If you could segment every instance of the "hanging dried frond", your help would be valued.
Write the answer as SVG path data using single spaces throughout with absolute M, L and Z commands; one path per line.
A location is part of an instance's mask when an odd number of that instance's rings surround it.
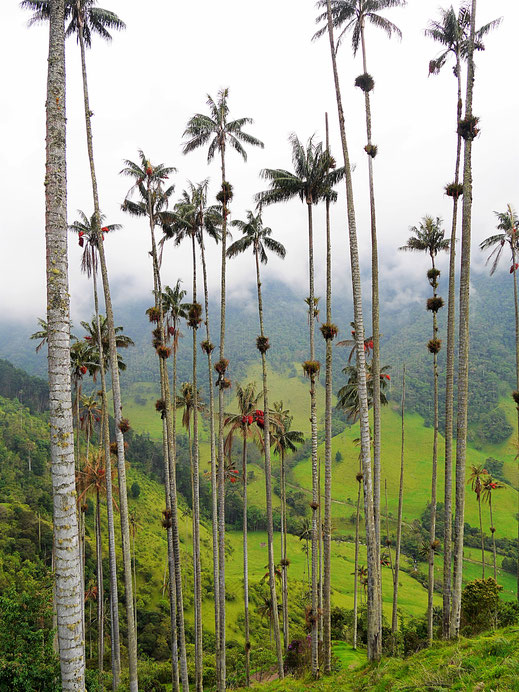
M 161 523 L 164 528 L 167 529 L 171 528 L 172 524 L 172 514 L 171 510 L 167 509 L 162 511 L 162 518 Z
M 357 482 L 361 483 L 363 480 L 363 472 L 360 472 L 360 471 L 356 474 L 356 478 Z
M 366 93 L 368 93 L 372 91 L 375 85 L 373 77 L 368 73 L 364 73 L 360 75 L 355 79 L 355 86 L 359 88 Z
M 216 195 L 216 199 L 225 207 L 226 204 L 232 200 L 233 196 L 232 185 L 226 180 L 224 180 L 220 189 L 220 192 Z
M 225 358 L 221 358 L 216 364 L 215 362 L 214 368 L 220 375 L 224 375 L 229 364 L 229 360 Z
M 220 386 L 222 389 L 226 389 L 230 388 L 232 384 L 230 379 L 226 378 L 222 378 L 220 382 Z
M 365 152 L 370 156 L 373 158 L 375 158 L 378 152 L 378 148 L 377 145 L 376 145 L 369 144 L 364 147 Z
M 160 308 L 159 308 L 155 306 L 151 307 L 146 310 L 146 314 L 147 314 L 150 322 L 154 322 L 156 323 L 160 321 Z
M 470 116 L 467 118 L 459 121 L 457 133 L 465 140 L 468 141 L 472 140 L 479 134 L 480 130 L 478 127 L 479 119 L 477 116 Z
M 157 412 L 161 413 L 165 411 L 166 409 L 166 404 L 164 400 L 162 399 L 157 399 L 155 403 L 155 408 Z
M 258 336 L 256 340 L 256 344 L 258 351 L 263 354 L 270 348 L 269 339 L 268 337 L 264 336 Z
M 443 298 L 437 296 L 428 299 L 426 304 L 427 310 L 437 313 L 444 305 Z
M 131 428 L 129 420 L 125 418 L 124 418 L 122 419 L 121 419 L 118 426 L 120 431 L 124 434 L 130 430 Z
M 319 506 L 318 502 L 312 501 L 310 504 L 311 509 L 314 511 L 316 511 L 317 510 Z
M 320 369 L 320 361 L 313 361 L 309 360 L 302 363 L 302 365 L 304 372 L 307 377 L 311 377 L 319 373 Z
M 427 345 L 428 350 L 432 354 L 437 354 L 441 350 L 442 340 L 436 338 L 430 340 Z
M 325 340 L 331 340 L 336 337 L 338 333 L 338 328 L 336 324 L 330 323 L 323 323 L 320 328 L 321 332 Z
M 197 329 L 202 321 L 202 307 L 200 303 L 195 302 L 190 306 L 188 314 L 188 320 L 187 322 L 190 327 L 194 329 Z
M 447 185 L 446 184 L 445 188 L 445 194 L 450 197 L 454 198 L 458 198 L 462 196 L 463 192 L 463 185 L 460 183 L 451 183 Z
M 208 340 L 203 340 L 200 345 L 203 351 L 208 355 L 214 350 L 215 346 Z
M 163 359 L 167 359 L 171 355 L 172 349 L 162 344 L 161 344 L 156 347 L 156 352 L 159 357 Z

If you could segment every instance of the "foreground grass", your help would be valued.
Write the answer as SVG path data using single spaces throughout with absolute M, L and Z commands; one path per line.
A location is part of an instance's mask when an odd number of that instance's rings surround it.
M 336 674 L 315 682 L 309 678 L 299 679 L 290 678 L 255 687 L 263 692 L 285 691 L 296 692 L 307 690 L 325 691 L 360 690 L 381 691 L 390 690 L 473 690 L 495 692 L 519 690 L 519 628 L 509 628 L 487 633 L 473 639 L 461 639 L 454 643 L 437 643 L 431 648 L 404 659 L 385 658 L 377 665 L 366 664 L 359 669 L 349 666 Z

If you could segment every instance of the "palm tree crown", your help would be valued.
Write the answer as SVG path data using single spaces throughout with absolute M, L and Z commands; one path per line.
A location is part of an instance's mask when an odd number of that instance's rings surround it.
M 125 23 L 114 13 L 108 10 L 96 7 L 97 0 L 65 0 L 65 21 L 69 22 L 65 32 L 66 37 L 75 34 L 79 34 L 79 27 L 82 27 L 84 41 L 87 47 L 91 47 L 92 35 L 96 34 L 107 41 L 111 41 L 112 37 L 109 30 L 122 30 L 126 28 Z M 20 4 L 20 8 L 32 10 L 34 13 L 28 23 L 29 26 L 48 21 L 50 16 L 50 0 L 23 0 Z
M 506 212 L 494 212 L 498 220 L 497 229 L 502 231 L 502 233 L 493 235 L 483 241 L 480 245 L 480 249 L 483 250 L 494 248 L 487 260 L 487 264 L 492 258 L 491 276 L 495 271 L 502 254 L 503 248 L 508 245 L 514 257 L 517 253 L 519 248 L 517 237 L 517 230 L 519 223 L 519 218 L 511 205 L 508 205 Z
M 147 216 L 151 213 L 160 224 L 163 219 L 163 214 L 167 209 L 169 200 L 174 190 L 174 184 L 164 189 L 163 183 L 172 174 L 176 172 L 176 168 L 160 164 L 153 166 L 142 150 L 138 151 L 140 161 L 136 163 L 129 160 L 124 161 L 125 167 L 120 171 L 121 175 L 131 178 L 133 183 L 122 205 L 122 210 L 134 216 L 141 217 Z M 140 200 L 136 202 L 129 199 L 136 190 L 140 194 Z
M 251 210 L 246 211 L 247 221 L 236 220 L 232 221 L 231 225 L 236 227 L 242 232 L 243 236 L 232 244 L 227 251 L 227 257 L 232 258 L 244 252 L 249 248 L 252 247 L 254 253 L 257 253 L 262 264 L 268 263 L 267 249 L 283 259 L 286 254 L 285 246 L 270 237 L 272 233 L 272 229 L 263 225 L 261 212 L 255 215 Z
M 228 144 L 238 152 L 246 162 L 247 155 L 242 143 L 263 148 L 264 144 L 258 139 L 242 131 L 244 125 L 253 124 L 253 119 L 246 117 L 228 121 L 229 109 L 227 101 L 229 93 L 229 88 L 219 90 L 216 101 L 209 95 L 207 95 L 207 104 L 211 115 L 197 113 L 189 121 L 183 135 L 187 140 L 183 148 L 183 153 L 186 154 L 209 143 L 207 161 L 211 161 L 217 151 L 222 152 Z
M 467 59 L 471 24 L 471 9 L 466 3 L 461 6 L 457 16 L 453 6 L 447 9 L 440 8 L 440 20 L 431 21 L 424 34 L 439 43 L 445 48 L 438 57 L 429 62 L 429 74 L 438 74 L 447 61 L 449 53 L 453 53 L 457 61 Z M 486 35 L 500 24 L 503 19 L 499 18 L 484 25 L 476 32 L 474 48 L 481 51 L 485 49 L 482 39 Z M 456 66 L 453 73 L 457 76 Z
M 255 197 L 258 203 L 268 205 L 280 202 L 285 202 L 295 197 L 308 204 L 316 204 L 323 200 L 328 199 L 333 202 L 337 200 L 337 193 L 332 189 L 344 176 L 344 167 L 336 168 L 334 159 L 324 147 L 322 142 L 314 143 L 314 136 L 310 137 L 305 148 L 293 132 L 289 138 L 292 149 L 292 160 L 294 172 L 281 169 L 264 169 L 260 172 L 262 177 L 270 182 L 270 189 L 259 193 Z
M 440 251 L 445 251 L 449 249 L 450 245 L 450 240 L 444 237 L 445 231 L 441 228 L 443 221 L 438 217 L 424 216 L 418 227 L 414 226 L 410 227 L 410 231 L 415 235 L 409 238 L 406 244 L 398 249 L 405 251 L 422 251 L 430 255 L 434 267 L 434 259 Z
M 402 34 L 399 28 L 394 24 L 377 13 L 383 10 L 396 7 L 402 7 L 406 5 L 406 0 L 331 0 L 332 23 L 335 29 L 343 29 L 337 38 L 336 49 L 339 47 L 345 35 L 352 30 L 352 49 L 355 56 L 361 44 L 361 30 L 366 21 L 386 32 L 389 38 L 394 34 L 401 38 Z M 324 12 L 316 18 L 316 23 L 325 23 L 315 34 L 313 39 L 317 39 L 327 33 L 327 0 L 320 0 L 316 3 L 318 8 L 324 8 Z
M 105 234 L 122 228 L 122 224 L 97 225 L 95 212 L 89 219 L 83 211 L 77 210 L 79 220 L 73 222 L 69 227 L 70 230 L 78 234 L 78 242 L 83 251 L 81 262 L 81 269 L 90 278 L 93 272 L 97 274 L 99 236 L 102 235 L 103 239 Z M 106 215 L 100 215 L 100 224 L 103 224 Z

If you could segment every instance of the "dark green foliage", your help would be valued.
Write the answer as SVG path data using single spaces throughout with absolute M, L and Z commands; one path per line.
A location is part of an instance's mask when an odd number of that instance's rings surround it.
M 365 152 L 371 157 L 373 158 L 377 157 L 378 149 L 377 145 L 369 144 L 364 147 Z
M 325 323 L 321 325 L 320 330 L 325 340 L 329 340 L 334 339 L 337 335 L 339 330 L 336 324 L 330 323 Z
M 508 483 L 508 479 L 506 477 L 503 472 L 504 462 L 496 459 L 492 457 L 488 457 L 485 461 L 485 468 L 493 478 L 500 481 L 504 483 Z
M 29 375 L 24 371 L 14 367 L 12 364 L 5 360 L 0 360 L 0 396 L 8 398 L 16 398 L 23 404 L 28 407 L 31 413 L 42 412 L 48 408 L 48 386 L 46 382 L 40 378 Z
M 467 584 L 462 593 L 462 611 L 461 615 L 462 621 L 462 629 L 465 634 L 475 634 L 489 628 L 489 625 L 495 620 L 499 602 L 499 593 L 503 588 L 491 577 L 483 580 L 477 579 Z
M 375 83 L 373 77 L 368 73 L 364 73 L 360 75 L 355 79 L 355 86 L 359 88 L 366 93 L 367 93 L 373 90 Z
M 428 349 L 431 354 L 438 354 L 441 349 L 442 341 L 443 340 L 437 339 L 432 339 L 428 342 L 427 347 Z
M 39 569 L 26 563 L 17 573 L 15 582 L 0 595 L 0 689 L 12 692 L 26 692 L 30 690 L 38 690 L 50 692 L 59 688 L 59 662 L 53 651 L 52 610 L 52 583 L 50 575 L 46 570 Z
M 517 573 L 517 559 L 509 557 L 505 557 L 502 561 L 502 569 L 514 575 L 518 574 Z
M 139 497 L 141 490 L 139 484 L 136 482 L 134 482 L 131 487 L 131 488 L 130 492 L 133 499 L 137 499 Z
M 302 363 L 303 370 L 306 376 L 310 377 L 319 373 L 320 369 L 320 365 L 319 361 L 313 361 L 309 360 Z
M 340 463 L 342 460 L 343 462 L 343 457 L 342 453 L 338 450 L 336 453 L 335 457 L 335 461 L 338 463 Z
M 504 410 L 500 406 L 480 415 L 479 423 L 476 428 L 475 433 L 477 441 L 483 444 L 498 444 L 505 441 L 512 433 L 513 429 L 506 417 Z
M 270 348 L 270 345 L 268 337 L 264 336 L 258 336 L 256 340 L 256 345 L 259 352 L 263 354 L 264 353 Z

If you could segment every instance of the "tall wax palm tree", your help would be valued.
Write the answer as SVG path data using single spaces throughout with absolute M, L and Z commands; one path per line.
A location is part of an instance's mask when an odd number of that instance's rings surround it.
M 187 664 L 185 649 L 185 630 L 183 606 L 182 579 L 179 544 L 179 534 L 177 512 L 176 469 L 176 413 L 171 414 L 168 420 L 167 407 L 161 399 L 157 404 L 163 418 L 163 443 L 166 463 L 165 468 L 166 490 L 166 509 L 170 517 L 168 529 L 168 552 L 170 575 L 170 603 L 171 615 L 176 617 L 172 627 L 177 633 L 172 639 L 172 649 L 177 649 L 180 654 L 182 689 L 188 691 Z M 176 401 L 177 383 L 177 354 L 180 334 L 180 321 L 188 317 L 189 304 L 183 302 L 186 292 L 180 285 L 182 280 L 178 279 L 173 289 L 166 285 L 162 294 L 162 307 L 166 332 L 166 341 L 171 340 L 173 356 L 172 381 L 172 401 Z M 177 687 L 177 671 L 175 667 L 175 660 L 172 660 L 173 686 Z M 172 650 L 172 658 L 176 659 L 176 651 Z
M 485 477 L 488 475 L 488 471 L 481 465 L 471 464 L 469 477 L 467 482 L 471 484 L 471 488 L 475 494 L 478 502 L 481 547 L 482 561 L 482 579 L 485 579 L 485 549 L 483 529 L 482 525 L 481 502 L 481 498 L 484 486 Z
M 378 13 L 382 10 L 405 6 L 406 0 L 331 0 L 332 21 L 335 28 L 341 30 L 336 43 L 337 50 L 348 31 L 352 33 L 352 49 L 355 57 L 360 47 L 362 55 L 363 74 L 356 78 L 355 85 L 364 91 L 367 143 L 364 149 L 367 155 L 370 208 L 372 257 L 371 262 L 372 286 L 372 319 L 373 351 L 372 366 L 374 379 L 373 422 L 373 468 L 375 528 L 377 539 L 377 549 L 380 544 L 380 499 L 381 453 L 380 398 L 378 373 L 380 368 L 380 353 L 378 253 L 376 211 L 373 164 L 374 159 L 377 154 L 377 148 L 372 141 L 372 122 L 370 93 L 374 87 L 374 80 L 368 72 L 365 35 L 366 23 L 383 30 L 390 39 L 394 34 L 401 39 L 401 31 L 397 26 Z M 317 22 L 324 22 L 324 26 L 317 32 L 316 37 L 327 33 L 327 0 L 319 0 L 318 7 L 324 8 L 324 12 L 317 18 Z M 330 660 L 328 660 L 328 672 L 330 672 Z
M 444 504 L 446 517 L 452 517 L 452 457 L 454 390 L 455 324 L 455 265 L 459 199 L 462 194 L 463 188 L 459 181 L 462 140 L 461 134 L 457 132 L 457 141 L 454 181 L 445 187 L 445 193 L 453 199 L 450 254 L 447 329 L 446 384 L 445 405 L 445 485 Z M 457 129 L 462 117 L 463 100 L 462 95 L 462 62 L 466 59 L 467 55 L 470 26 L 470 11 L 464 2 L 457 14 L 452 6 L 447 9 L 440 9 L 441 20 L 431 21 L 425 33 L 434 40 L 442 45 L 442 52 L 429 63 L 429 74 L 438 74 L 446 63 L 450 55 L 454 57 L 455 64 L 453 71 L 457 81 L 457 99 L 456 122 Z M 444 527 L 443 604 L 443 637 L 448 638 L 450 630 L 451 580 L 452 562 L 452 521 L 445 520 Z M 484 49 L 482 38 L 501 21 L 496 19 L 476 32 L 476 49 Z
M 482 493 L 481 493 L 483 501 L 489 503 L 490 523 L 490 531 L 492 536 L 493 552 L 493 569 L 494 579 L 497 583 L 497 567 L 496 552 L 495 533 L 496 529 L 493 522 L 492 501 L 492 494 L 494 490 L 502 489 L 506 486 L 494 479 L 488 474 L 483 482 Z
M 273 403 L 271 439 L 274 453 L 278 455 L 280 460 L 281 481 L 280 485 L 281 495 L 281 553 L 282 587 L 283 630 L 285 651 L 288 651 L 289 641 L 288 594 L 288 571 L 289 561 L 287 553 L 287 522 L 286 499 L 286 476 L 285 457 L 288 452 L 292 453 L 296 451 L 296 445 L 304 443 L 304 434 L 299 431 L 291 430 L 293 418 L 288 409 L 284 409 L 283 401 Z
M 265 333 L 260 271 L 260 264 L 267 264 L 268 260 L 267 251 L 276 255 L 281 258 L 285 257 L 286 251 L 283 245 L 271 237 L 273 230 L 263 225 L 261 210 L 256 215 L 251 211 L 247 211 L 247 221 L 236 220 L 231 224 L 241 231 L 242 237 L 232 244 L 227 251 L 227 256 L 231 258 L 251 249 L 255 257 L 260 334 L 256 341 L 257 348 L 261 355 L 262 363 L 264 427 L 264 451 L 266 494 L 269 580 L 271 602 L 276 606 L 277 600 L 275 579 L 274 558 L 272 500 L 271 453 L 270 446 L 270 413 L 268 399 L 268 382 L 266 354 L 270 346 L 269 340 Z M 278 663 L 278 675 L 283 678 L 283 658 L 279 624 L 276 607 L 274 607 L 273 618 L 274 632 Z
M 46 142 L 45 212 L 48 364 L 50 419 L 50 441 L 52 472 L 55 587 L 55 595 L 62 687 L 64 691 L 85 689 L 85 656 L 82 632 L 82 611 L 83 591 L 80 576 L 79 536 L 75 497 L 73 418 L 70 379 L 70 336 L 67 249 L 67 224 L 65 77 L 64 26 L 64 0 L 51 0 L 46 111 L 47 137 Z
M 246 687 L 250 686 L 250 639 L 249 616 L 248 552 L 247 495 L 247 443 L 249 438 L 258 435 L 258 425 L 255 413 L 261 393 L 256 393 L 256 383 L 250 382 L 244 388 L 238 383 L 236 387 L 236 397 L 239 411 L 235 414 L 226 414 L 224 425 L 230 429 L 225 440 L 225 447 L 229 460 L 231 460 L 233 439 L 236 434 L 241 434 L 242 440 L 242 473 L 243 495 L 243 569 L 244 591 L 245 665 Z
M 470 278 L 471 237 L 472 219 L 472 143 L 478 131 L 477 125 L 478 119 L 473 114 L 473 95 L 475 71 L 474 56 L 476 37 L 476 18 L 477 0 L 471 0 L 471 11 L 470 32 L 467 49 L 467 86 L 465 102 L 465 118 L 459 122 L 458 129 L 464 141 L 461 268 L 460 277 L 458 387 L 458 398 L 456 444 L 456 503 L 454 561 L 450 636 L 458 636 L 460 624 L 463 560 L 465 484 L 468 395 Z
M 379 550 L 376 538 L 373 499 L 368 401 L 366 381 L 366 364 L 364 348 L 364 331 L 361 282 L 352 178 L 343 106 L 337 65 L 331 0 L 326 0 L 327 26 L 334 83 L 344 164 L 344 175 L 346 187 L 348 229 L 353 296 L 354 317 L 359 387 L 361 442 L 361 460 L 363 472 L 364 500 L 366 531 L 368 577 L 368 590 L 367 594 L 368 608 L 367 647 L 369 660 L 379 660 L 381 653 L 381 628 L 380 565 L 377 558 Z
M 234 148 L 246 162 L 247 155 L 244 145 L 264 147 L 263 142 L 242 130 L 245 126 L 254 122 L 250 117 L 244 117 L 233 120 L 229 119 L 229 108 L 228 104 L 229 88 L 223 88 L 218 93 L 216 101 L 208 94 L 207 101 L 209 115 L 197 113 L 188 121 L 184 135 L 186 140 L 182 153 L 186 154 L 208 144 L 208 164 L 218 153 L 220 157 L 221 175 L 221 189 L 217 197 L 222 206 L 223 217 L 222 222 L 221 291 L 219 366 L 224 375 L 228 364 L 225 354 L 225 341 L 227 218 L 229 214 L 229 204 L 232 199 L 232 187 L 226 178 L 226 147 Z M 218 689 L 223 692 L 226 684 L 225 651 L 225 513 L 224 454 L 224 388 L 227 378 L 219 376 L 218 445 L 218 460 L 220 472 L 218 479 L 219 524 L 219 606 L 220 610 L 219 629 L 217 633 L 217 667 Z
M 337 194 L 332 188 L 344 177 L 344 168 L 337 168 L 328 151 L 321 143 L 315 143 L 312 136 L 304 147 L 293 132 L 289 138 L 292 149 L 292 160 L 294 172 L 282 169 L 264 169 L 260 175 L 270 183 L 270 188 L 256 196 L 258 203 L 266 205 L 285 202 L 297 197 L 307 205 L 309 252 L 309 325 L 310 359 L 303 364 L 304 372 L 310 379 L 310 398 L 312 442 L 312 497 L 313 519 L 312 558 L 312 607 L 313 611 L 312 644 L 312 670 L 314 677 L 319 675 L 318 648 L 318 629 L 319 625 L 318 606 L 318 525 L 317 511 L 319 504 L 317 446 L 316 385 L 320 365 L 315 356 L 315 308 L 313 240 L 313 206 L 327 199 L 334 202 L 337 198 Z
M 494 212 L 498 220 L 497 228 L 501 233 L 493 235 L 483 241 L 480 245 L 481 250 L 493 249 L 487 261 L 492 260 L 491 275 L 495 272 L 505 246 L 510 250 L 512 264 L 509 272 L 513 275 L 514 289 L 515 338 L 516 382 L 516 391 L 513 392 L 512 397 L 517 405 L 518 419 L 518 441 L 519 439 L 519 306 L 517 280 L 517 259 L 519 248 L 517 234 L 519 223 L 519 218 L 510 203 L 505 212 Z M 517 583 L 517 598 L 519 601 L 519 560 L 518 560 Z M 519 525 L 518 532 L 517 544 L 519 547 Z
M 176 446 L 173 431 L 173 421 L 174 415 L 171 400 L 168 371 L 166 361 L 172 351 L 166 345 L 160 264 L 155 233 L 156 226 L 169 224 L 168 204 L 174 189 L 174 184 L 165 188 L 164 183 L 176 169 L 161 163 L 153 166 L 142 150 L 138 150 L 139 161 L 124 160 L 125 166 L 120 173 L 134 181 L 122 205 L 122 210 L 133 216 L 148 219 L 151 243 L 151 253 L 153 274 L 154 312 L 148 313 L 151 321 L 157 322 L 153 342 L 159 361 L 161 392 L 166 424 L 163 428 L 167 438 L 164 448 L 167 453 L 163 463 L 169 467 L 165 474 L 165 479 L 169 476 L 171 499 L 172 547 L 176 564 L 180 565 L 180 552 L 176 511 L 177 507 L 175 465 Z M 183 629 L 183 615 L 181 615 L 179 636 L 180 658 L 180 669 L 183 691 L 188 689 L 187 662 Z M 176 594 L 179 613 L 181 609 L 182 597 L 182 585 L 179 570 L 175 568 Z M 130 198 L 135 192 L 138 196 L 137 202 Z M 200 661 L 196 669 L 201 670 Z
M 399 573 L 401 546 L 402 524 L 403 500 L 404 474 L 405 450 L 405 379 L 406 369 L 404 363 L 402 375 L 401 419 L 401 451 L 400 468 L 399 491 L 398 509 L 397 518 L 397 529 L 395 553 L 395 564 L 393 590 L 392 619 L 392 633 L 394 640 L 393 646 L 396 647 L 396 637 L 398 626 L 398 615 L 397 611 L 398 605 Z
M 77 483 L 79 492 L 78 504 L 90 494 L 94 494 L 96 499 L 95 522 L 97 582 L 98 638 L 98 671 L 100 675 L 103 670 L 104 646 L 104 605 L 103 582 L 102 550 L 101 517 L 100 511 L 101 495 L 106 494 L 107 482 L 107 470 L 103 462 L 103 453 L 99 450 L 91 461 L 87 461 L 83 469 L 79 472 Z M 113 483 L 113 477 L 109 480 Z
M 98 255 L 100 238 L 104 233 L 116 230 L 121 226 L 117 224 L 103 227 L 102 232 L 96 221 L 95 213 L 90 219 L 82 211 L 78 210 L 79 220 L 74 221 L 68 228 L 78 234 L 78 241 L 83 250 L 80 269 L 92 280 L 95 316 L 90 324 L 86 323 L 81 324 L 87 332 L 85 339 L 97 353 L 97 367 L 92 372 L 94 379 L 98 369 L 101 377 L 102 409 L 102 433 L 107 475 L 107 515 L 109 554 L 110 588 L 111 655 L 114 690 L 118 683 L 120 668 L 120 641 L 116 553 L 115 548 L 115 535 L 112 498 L 113 498 L 109 426 L 108 402 L 106 378 L 106 369 L 108 365 L 109 337 L 108 339 L 108 321 L 100 315 L 97 285 Z M 133 343 L 127 336 L 120 344 L 126 347 Z M 117 333 L 122 331 L 122 327 L 114 328 L 117 348 Z M 99 216 L 100 223 L 104 222 L 104 215 Z M 117 352 L 118 363 L 120 364 L 120 356 Z
M 449 249 L 450 241 L 445 239 L 442 227 L 442 220 L 438 217 L 424 216 L 418 227 L 411 227 L 412 236 L 407 241 L 406 245 L 399 248 L 401 250 L 427 253 L 431 260 L 432 267 L 427 273 L 428 280 L 433 290 L 433 297 L 427 300 L 427 310 L 432 312 L 433 327 L 432 338 L 427 345 L 429 351 L 433 356 L 433 407 L 434 413 L 433 436 L 431 501 L 431 513 L 428 584 L 428 640 L 432 644 L 433 634 L 433 606 L 434 584 L 434 558 L 437 545 L 436 536 L 437 473 L 437 459 L 439 416 L 438 379 L 438 367 L 437 356 L 441 347 L 441 341 L 438 337 L 437 312 L 443 307 L 443 299 L 437 295 L 438 283 L 440 272 L 435 265 L 435 259 L 438 253 Z
M 112 12 L 96 7 L 96 0 L 64 0 L 64 18 L 68 23 L 65 36 L 76 35 L 80 46 L 81 56 L 83 95 L 88 153 L 90 168 L 95 217 L 97 228 L 101 228 L 101 216 L 93 150 L 93 142 L 91 120 L 93 113 L 90 108 L 87 77 L 85 47 L 91 47 L 92 35 L 97 34 L 109 42 L 111 39 L 110 30 L 126 28 L 124 22 Z M 131 596 L 131 579 L 129 549 L 129 536 L 127 510 L 125 464 L 123 439 L 117 428 L 122 416 L 122 410 L 118 370 L 115 365 L 116 361 L 116 349 L 113 328 L 114 322 L 109 283 L 102 237 L 100 236 L 99 251 L 107 317 L 109 326 L 110 342 L 110 351 L 112 362 L 112 382 L 114 413 L 118 451 L 119 480 L 121 501 L 121 520 L 123 544 L 123 554 L 126 594 Z M 128 623 L 130 686 L 132 692 L 137 691 L 137 654 L 135 624 L 130 616 Z M 23 0 L 21 6 L 35 11 L 28 24 L 38 23 L 49 19 L 51 7 L 48 0 Z M 112 646 L 113 689 L 118 687 L 120 668 L 119 652 L 116 641 L 116 647 Z M 127 612 L 131 606 L 127 603 Z

